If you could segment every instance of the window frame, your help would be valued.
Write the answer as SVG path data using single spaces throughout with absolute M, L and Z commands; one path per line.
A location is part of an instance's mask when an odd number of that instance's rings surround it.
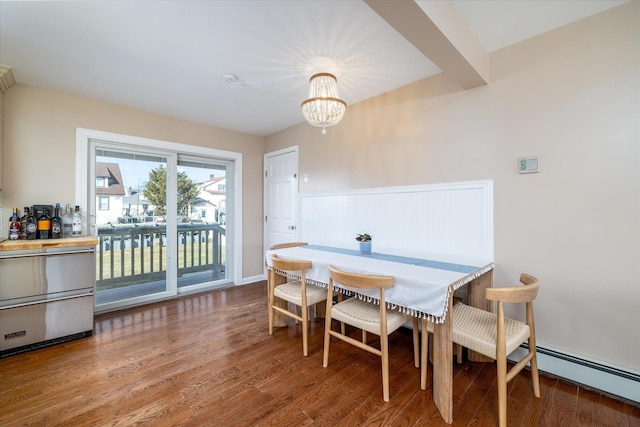
M 107 211 L 110 210 L 110 198 L 111 197 L 107 196 L 98 195 L 98 200 L 99 200 L 97 208 L 99 210 Z M 103 200 L 106 200 L 106 208 L 102 205 Z
M 170 153 L 174 160 L 167 173 L 176 174 L 177 168 L 177 157 L 182 156 L 208 157 L 230 162 L 227 171 L 227 184 L 232 186 L 232 199 L 227 201 L 227 205 L 232 208 L 233 221 L 227 224 L 227 236 L 228 252 L 231 259 L 227 267 L 231 270 L 228 277 L 235 286 L 243 283 L 242 274 L 242 189 L 243 157 L 242 153 L 211 148 L 107 132 L 81 128 L 76 128 L 76 204 L 80 206 L 82 211 L 87 212 L 88 221 L 83 226 L 83 234 L 97 236 L 97 230 L 94 224 L 96 215 L 95 197 L 91 197 L 89 177 L 95 175 L 94 153 L 90 153 L 91 141 L 108 141 L 112 144 L 119 145 L 124 149 L 129 148 L 149 150 L 160 153 Z M 177 229 L 175 223 L 172 230 L 167 228 L 167 233 L 176 234 Z

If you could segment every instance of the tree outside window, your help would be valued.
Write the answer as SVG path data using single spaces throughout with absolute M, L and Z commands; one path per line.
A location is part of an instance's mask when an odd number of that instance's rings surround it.
M 149 172 L 149 179 L 144 189 L 143 193 L 145 197 L 155 208 L 154 214 L 160 216 L 166 215 L 166 169 L 164 165 L 161 165 Z M 177 178 L 177 213 L 188 218 L 190 207 L 197 197 L 199 192 L 198 187 L 183 171 L 178 171 Z

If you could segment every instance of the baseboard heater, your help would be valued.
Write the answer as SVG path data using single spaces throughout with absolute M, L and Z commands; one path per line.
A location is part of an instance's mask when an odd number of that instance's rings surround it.
M 540 371 L 580 385 L 590 389 L 595 389 L 609 395 L 623 399 L 635 405 L 640 405 L 640 374 L 626 370 L 548 348 L 537 346 L 538 367 Z M 528 350 L 528 346 L 525 342 L 512 354 L 514 360 L 521 358 Z

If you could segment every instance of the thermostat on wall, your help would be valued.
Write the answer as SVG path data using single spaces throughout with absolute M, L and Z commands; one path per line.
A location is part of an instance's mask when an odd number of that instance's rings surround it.
M 531 156 L 519 158 L 519 173 L 523 174 L 530 173 L 535 173 L 539 172 L 539 163 L 538 156 Z

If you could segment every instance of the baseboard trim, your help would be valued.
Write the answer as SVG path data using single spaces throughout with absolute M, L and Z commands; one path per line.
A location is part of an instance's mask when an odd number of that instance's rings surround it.
M 540 371 L 601 392 L 627 400 L 636 405 L 640 404 L 640 373 L 634 372 L 596 361 L 550 348 L 537 346 L 537 353 L 538 367 Z M 524 343 L 520 348 L 516 349 L 509 358 L 516 360 L 525 356 L 528 346 Z
M 260 281 L 266 280 L 266 276 L 264 274 L 262 275 L 258 275 L 250 277 L 243 278 L 241 283 L 237 284 L 240 285 L 244 285 L 254 283 Z

